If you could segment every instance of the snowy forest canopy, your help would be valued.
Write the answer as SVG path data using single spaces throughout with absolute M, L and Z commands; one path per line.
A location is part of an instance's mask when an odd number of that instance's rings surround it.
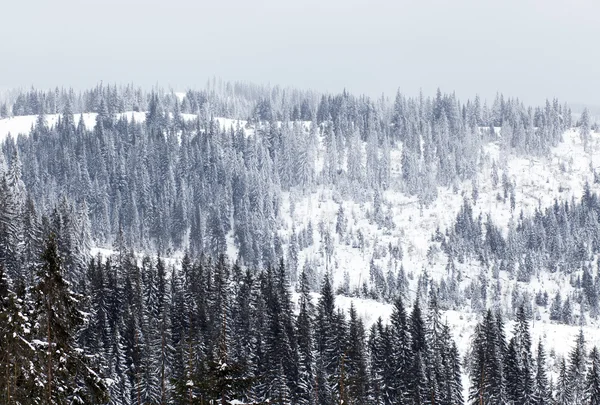
M 140 263 L 132 253 L 122 252 L 105 261 L 91 260 L 80 284 L 75 287 L 63 278 L 64 271 L 55 238 L 52 234 L 46 242 L 31 286 L 16 286 L 0 266 L 0 337 L 2 341 L 0 360 L 0 399 L 7 404 L 171 404 L 236 403 L 261 404 L 460 404 L 467 403 L 480 404 L 596 404 L 600 399 L 600 355 L 595 347 L 589 353 L 581 331 L 567 360 L 561 359 L 559 377 L 555 384 L 548 374 L 544 344 L 539 340 L 533 353 L 531 333 L 524 307 L 519 308 L 511 339 L 507 339 L 503 316 L 488 310 L 476 328 L 468 355 L 462 360 L 447 324 L 443 320 L 436 293 L 432 290 L 424 313 L 418 298 L 409 313 L 399 295 L 395 300 L 388 325 L 379 319 L 367 330 L 352 304 L 348 314 L 336 307 L 336 299 L 328 275 L 324 277 L 316 303 L 309 292 L 306 274 L 301 272 L 296 315 L 284 264 L 258 272 L 228 264 L 222 255 L 215 261 L 203 255 L 193 262 L 187 254 L 179 267 L 168 269 L 163 260 L 144 257 Z M 470 377 L 469 397 L 463 398 L 462 372 Z
M 377 201 L 384 190 L 392 189 L 415 194 L 425 206 L 436 198 L 438 186 L 451 186 L 476 176 L 484 141 L 497 140 L 504 149 L 531 154 L 542 154 L 560 141 L 562 132 L 572 125 L 570 110 L 555 100 L 537 108 L 526 107 L 516 99 L 504 99 L 500 94 L 490 107 L 478 98 L 462 103 L 452 94 L 437 93 L 434 98 L 410 98 L 398 93 L 393 103 L 346 94 L 329 95 L 240 84 L 213 85 L 204 91 L 189 91 L 184 95 L 154 92 L 147 94 L 131 87 L 102 86 L 76 95 L 72 90 L 32 91 L 19 94 L 11 108 L 3 107 L 4 114 L 39 114 L 37 123 L 28 136 L 9 137 L 3 144 L 3 159 L 0 168 L 6 178 L 5 195 L 13 208 L 4 215 L 17 215 L 15 231 L 21 234 L 26 211 L 39 222 L 44 214 L 48 223 L 64 221 L 73 242 L 84 255 L 90 245 L 108 246 L 120 239 L 136 250 L 167 252 L 186 249 L 195 254 L 204 252 L 214 257 L 227 251 L 227 235 L 231 235 L 242 264 L 261 266 L 276 262 L 290 238 L 277 233 L 283 192 L 291 191 L 294 196 L 310 193 L 323 184 L 356 201 Z M 391 151 L 401 147 L 401 176 L 392 176 Z M 82 114 L 76 123 L 73 112 L 96 112 L 94 129 L 87 128 Z M 146 111 L 143 123 L 118 114 L 132 110 Z M 48 126 L 44 114 L 60 113 L 56 126 Z M 215 119 L 220 116 L 245 120 L 221 126 Z M 585 113 L 580 122 L 589 129 L 589 119 Z M 385 215 L 375 212 L 378 221 L 385 225 Z M 16 275 L 9 264 L 9 274 Z M 315 231 L 319 224 L 310 224 Z
M 554 321 L 574 325 L 573 304 L 594 318 L 598 316 L 599 277 L 593 275 L 593 253 L 600 249 L 599 198 L 588 189 L 581 201 L 560 202 L 530 218 L 522 215 L 505 236 L 490 218 L 475 217 L 467 199 L 451 228 L 432 234 L 432 244 L 448 257 L 447 276 L 437 283 L 422 273 L 410 315 L 403 307 L 411 298 L 405 269 L 385 275 L 372 258 L 370 280 L 353 292 L 344 284 L 336 291 L 390 302 L 395 306 L 388 325 L 380 319 L 367 329 L 353 307 L 347 313 L 336 308 L 329 268 L 320 275 L 307 261 L 301 267 L 297 255 L 318 242 L 328 258 L 335 238 L 349 237 L 344 210 L 338 211 L 335 230 L 312 221 L 288 234 L 280 231 L 284 198 L 294 201 L 325 186 L 341 198 L 371 202 L 370 218 L 384 230 L 395 227 L 382 202 L 384 191 L 393 190 L 415 196 L 423 207 L 435 201 L 439 187 L 457 188 L 464 181 L 476 181 L 485 143 L 495 142 L 501 150 L 517 155 L 542 156 L 559 143 L 565 130 L 577 124 L 587 149 L 592 125 L 586 111 L 574 122 L 569 107 L 554 100 L 536 108 L 499 95 L 490 105 L 476 97 L 463 103 L 453 94 L 411 97 L 399 93 L 391 100 L 267 87 L 241 83 L 209 83 L 206 89 L 183 94 L 104 85 L 82 92 L 61 89 L 17 92 L 0 105 L 0 118 L 38 115 L 29 134 L 6 137 L 0 156 L 0 314 L 2 403 L 40 403 L 189 404 L 240 401 L 245 403 L 354 404 L 499 404 L 600 403 L 600 354 L 586 349 L 583 334 L 576 342 L 555 386 L 547 374 L 543 344 L 531 341 L 527 321 L 536 314 L 523 294 L 513 296 L 514 337 L 506 338 L 500 297 L 499 270 L 524 283 L 544 271 L 571 274 L 578 293 L 571 297 L 536 295 L 535 305 L 549 306 Z M 464 305 L 465 297 L 476 312 L 486 314 L 477 326 L 469 355 L 462 358 L 439 311 Z M 483 273 L 461 291 L 461 275 L 454 262 L 479 261 Z M 508 178 L 495 179 L 504 189 L 503 199 L 514 206 L 514 187 Z M 110 246 L 117 253 L 109 259 L 92 258 L 91 247 Z M 185 250 L 182 266 L 167 266 L 161 257 Z M 470 393 L 464 398 L 461 372 L 470 375 Z M 400 262 L 401 247 L 389 245 L 389 255 Z M 495 281 L 497 296 L 488 297 L 488 285 Z M 133 252 L 157 254 L 158 258 L 136 256 Z M 51 113 L 59 116 L 49 124 Z

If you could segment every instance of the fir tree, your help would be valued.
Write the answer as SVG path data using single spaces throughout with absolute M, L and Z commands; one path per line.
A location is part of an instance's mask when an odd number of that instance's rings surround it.
M 566 363 L 563 357 L 560 362 L 559 370 L 559 374 L 557 382 L 557 386 L 556 401 L 559 405 L 567 405 L 573 403 L 573 395 L 570 377 L 567 368 Z
M 584 335 L 583 334 L 583 330 L 580 330 L 579 334 L 576 340 L 575 345 L 569 356 L 569 367 L 568 372 L 573 401 L 575 403 L 580 403 L 584 400 L 585 388 L 586 356 Z
M 585 393 L 586 403 L 592 405 L 596 405 L 600 404 L 600 354 L 595 346 L 591 351 L 589 360 L 590 364 L 586 378 L 585 385 Z
M 547 375 L 546 355 L 544 349 L 544 347 L 541 340 L 538 343 L 534 390 L 532 403 L 536 405 L 548 405 L 552 403 L 551 392 L 549 388 L 549 381 Z
M 42 264 L 38 272 L 39 281 L 35 288 L 37 322 L 39 322 L 39 337 L 40 345 L 44 348 L 40 354 L 40 360 L 45 373 L 43 384 L 44 388 L 44 402 L 50 404 L 58 404 L 67 401 L 73 403 L 104 403 L 108 398 L 105 382 L 98 372 L 90 367 L 88 358 L 75 345 L 75 338 L 77 331 L 84 323 L 84 315 L 78 307 L 78 303 L 84 298 L 71 291 L 69 283 L 63 278 L 62 261 L 58 254 L 58 248 L 55 235 L 51 235 L 47 241 L 45 250 L 42 256 Z
M 43 381 L 43 371 L 38 367 L 32 367 L 35 360 L 36 350 L 32 343 L 34 330 L 32 304 L 29 296 L 19 296 L 11 290 L 8 279 L 2 266 L 0 266 L 0 339 L 2 343 L 2 348 L 0 356 L 0 397 L 3 403 L 9 404 L 40 403 L 44 400 L 43 393 L 39 388 L 38 383 Z

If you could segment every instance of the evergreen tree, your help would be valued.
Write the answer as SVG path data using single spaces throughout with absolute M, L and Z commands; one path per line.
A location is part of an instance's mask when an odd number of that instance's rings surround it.
M 547 375 L 546 355 L 544 349 L 544 347 L 541 340 L 538 342 L 535 381 L 532 403 L 536 405 L 548 405 L 552 403 L 551 392 L 549 388 L 549 381 Z
M 367 361 L 365 351 L 366 344 L 364 327 L 360 318 L 359 318 L 353 305 L 351 305 L 349 316 L 348 347 L 343 357 L 345 369 L 343 379 L 349 402 L 357 404 L 363 404 L 367 403 L 369 385 L 367 369 Z
M 408 327 L 408 322 L 406 312 L 403 304 L 402 299 L 399 295 L 395 300 L 393 310 L 390 319 L 390 337 L 392 348 L 392 356 L 390 359 L 394 372 L 396 376 L 394 390 L 394 400 L 402 402 L 410 384 L 409 366 L 411 362 L 412 356 L 411 342 Z
M 589 141 L 590 135 L 590 122 L 589 113 L 586 107 L 581 114 L 580 123 L 580 135 L 584 146 L 584 150 L 588 150 Z
M 585 397 L 585 385 L 586 363 L 586 357 L 585 342 L 583 334 L 583 330 L 580 330 L 579 334 L 576 340 L 575 345 L 569 356 L 569 366 L 568 373 L 570 386 L 571 388 L 573 403 L 581 403 Z
M 471 386 L 469 396 L 469 402 L 473 404 L 500 404 L 505 403 L 504 392 L 504 382 L 502 376 L 501 360 L 499 350 L 499 340 L 497 325 L 492 312 L 488 310 L 482 322 L 476 326 L 473 343 L 473 352 L 471 362 Z
M 297 327 L 299 366 L 298 397 L 298 401 L 299 405 L 307 405 L 314 404 L 314 360 L 313 349 L 312 326 L 312 314 L 313 310 L 309 293 L 308 279 L 304 270 L 300 276 L 300 308 L 296 323 Z
M 43 371 L 38 367 L 32 367 L 35 360 L 36 351 L 32 343 L 35 324 L 32 323 L 33 319 L 32 303 L 29 296 L 18 296 L 11 288 L 8 277 L 5 273 L 4 268 L 0 266 L 0 339 L 3 343 L 0 358 L 0 397 L 2 402 L 8 404 L 41 403 L 43 399 L 43 393 L 37 383 L 43 380 Z
M 88 358 L 75 345 L 75 335 L 84 323 L 85 317 L 78 304 L 84 298 L 72 291 L 69 284 L 63 277 L 62 261 L 58 254 L 58 247 L 55 235 L 50 235 L 42 257 L 42 264 L 38 272 L 39 281 L 35 288 L 35 305 L 37 321 L 40 325 L 38 338 L 41 351 L 38 352 L 40 364 L 44 371 L 44 380 L 39 382 L 44 385 L 44 401 L 48 404 L 59 404 L 67 401 L 71 403 L 105 403 L 108 398 L 105 382 L 98 372 L 90 367 Z
M 570 376 L 568 372 L 566 363 L 564 357 L 560 362 L 559 370 L 559 374 L 557 382 L 557 391 L 555 401 L 560 405 L 565 405 L 573 403 L 573 393 L 572 389 Z
M 600 354 L 595 346 L 590 353 L 590 364 L 586 378 L 585 387 L 585 393 L 586 403 L 592 405 L 596 405 L 600 404 Z
M 531 352 L 531 339 L 529 329 L 528 321 L 526 316 L 524 306 L 518 308 L 516 320 L 514 335 L 515 350 L 517 366 L 516 391 L 519 400 L 526 404 L 531 403 L 534 389 L 533 370 L 533 358 Z M 511 390 L 507 387 L 507 392 Z
M 550 310 L 550 319 L 556 321 L 561 321 L 562 319 L 562 302 L 561 296 L 559 291 L 558 290 L 552 302 Z

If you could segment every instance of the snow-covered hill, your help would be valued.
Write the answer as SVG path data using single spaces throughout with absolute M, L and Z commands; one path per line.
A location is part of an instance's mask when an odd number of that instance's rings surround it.
M 475 215 L 490 215 L 506 232 L 511 221 L 515 221 L 520 214 L 529 215 L 537 208 L 547 207 L 556 200 L 569 201 L 582 195 L 586 182 L 590 183 L 594 191 L 600 192 L 600 187 L 593 183 L 593 168 L 600 166 L 600 134 L 592 133 L 590 152 L 585 152 L 578 131 L 570 130 L 563 135 L 563 141 L 545 157 L 526 157 L 507 154 L 494 141 L 482 147 L 477 181 L 458 184 L 451 188 L 438 187 L 437 198 L 430 204 L 424 207 L 417 197 L 404 194 L 397 186 L 401 172 L 401 146 L 391 151 L 392 186 L 381 195 L 382 212 L 392 221 L 384 225 L 373 219 L 373 196 L 357 201 L 346 199 L 338 192 L 323 185 L 304 195 L 295 190 L 283 194 L 278 230 L 284 244 L 288 244 L 292 230 L 306 229 L 310 221 L 312 225 L 314 245 L 299 251 L 299 269 L 308 261 L 321 273 L 330 269 L 336 286 L 342 285 L 347 277 L 350 291 L 360 288 L 364 281 L 369 280 L 371 260 L 386 273 L 390 268 L 395 274 L 401 264 L 409 277 L 411 299 L 415 295 L 419 276 L 425 272 L 436 281 L 446 276 L 447 258 L 431 238 L 438 228 L 442 232 L 452 225 L 465 199 L 472 202 Z M 566 355 L 571 348 L 580 327 L 553 323 L 549 319 L 548 309 L 534 306 L 533 342 L 543 339 L 550 354 L 550 364 L 555 364 L 556 357 Z M 551 298 L 558 291 L 565 293 L 572 289 L 567 277 L 559 273 L 545 273 L 526 284 L 517 282 L 502 271 L 499 276 L 503 306 L 510 309 L 511 293 L 517 287 L 533 298 L 537 291 L 545 290 Z M 468 352 L 474 327 L 481 315 L 472 311 L 467 299 L 462 309 L 446 311 L 445 316 L 463 356 Z M 347 310 L 352 302 L 369 327 L 380 315 L 385 321 L 392 312 L 392 305 L 368 299 L 341 295 L 336 298 L 338 306 Z M 0 120 L 0 141 L 9 135 L 27 134 L 36 121 L 38 116 L 22 116 Z M 463 275 L 462 288 L 483 271 L 477 261 L 457 264 Z M 598 326 L 592 319 L 584 327 L 589 345 L 600 345 Z M 502 182 L 494 179 L 504 177 L 515 186 L 514 210 L 508 199 L 502 198 Z M 240 125 L 251 135 L 255 129 L 244 121 L 216 118 L 223 128 Z M 335 232 L 339 208 L 344 210 L 347 225 L 343 237 Z M 392 259 L 388 247 L 400 244 L 403 254 L 401 260 Z M 97 114 L 85 113 L 82 118 L 88 129 L 94 128 Z M 143 121 L 147 116 L 142 112 L 128 112 L 122 114 L 130 120 Z M 322 168 L 324 157 L 323 140 L 320 141 L 316 165 Z M 59 115 L 47 115 L 46 120 L 50 127 L 57 122 Z M 329 249 L 321 239 L 324 233 L 332 236 Z M 229 255 L 236 256 L 235 247 L 230 242 Z M 185 114 L 184 119 L 193 120 L 197 115 Z M 79 121 L 81 115 L 75 114 L 75 122 Z M 95 253 L 110 253 L 96 249 Z M 508 331 L 513 327 L 508 321 Z
M 24 116 L 16 116 L 0 119 L 0 142 L 3 142 L 10 133 L 14 138 L 19 135 L 23 135 L 27 136 L 35 125 L 38 119 L 38 115 L 26 115 Z M 74 122 L 78 124 L 83 114 L 83 119 L 86 129 L 90 130 L 94 128 L 96 124 L 97 113 L 84 113 L 82 114 L 73 114 Z M 116 114 L 115 119 L 126 117 L 128 121 L 144 122 L 146 119 L 146 112 L 128 111 L 127 112 Z M 247 121 L 240 121 L 222 117 L 216 117 L 215 119 L 221 127 L 227 129 L 233 126 L 235 128 L 238 124 L 244 126 Z M 46 124 L 50 127 L 55 126 L 62 114 L 45 114 Z M 197 118 L 197 114 L 182 114 L 184 121 L 192 121 Z
M 401 243 L 404 256 L 401 262 L 408 274 L 413 296 L 417 288 L 418 276 L 426 271 L 434 280 L 446 276 L 447 259 L 431 240 L 438 227 L 443 232 L 452 224 L 465 198 L 474 203 L 474 216 L 481 214 L 485 217 L 489 213 L 496 224 L 502 225 L 506 233 L 510 221 L 516 221 L 521 212 L 526 216 L 532 214 L 536 208 L 544 208 L 555 202 L 580 198 L 587 181 L 595 192 L 600 191 L 599 185 L 594 183 L 592 168 L 600 166 L 600 134 L 592 133 L 591 152 L 585 152 L 578 131 L 570 130 L 564 134 L 562 142 L 546 157 L 528 157 L 509 155 L 501 152 L 498 143 L 489 143 L 483 147 L 477 182 L 477 199 L 473 201 L 473 182 L 465 182 L 454 188 L 438 188 L 438 197 L 430 206 L 422 207 L 417 198 L 395 190 L 387 190 L 383 195 L 383 206 L 393 219 L 393 227 L 385 228 L 372 221 L 369 214 L 373 209 L 372 201 L 363 203 L 343 199 L 330 189 L 321 188 L 291 205 L 289 193 L 283 205 L 282 233 L 288 235 L 293 227 L 298 230 L 312 221 L 313 226 L 321 222 L 329 228 L 335 239 L 330 265 L 336 285 L 343 284 L 345 271 L 349 275 L 351 291 L 369 277 L 370 262 L 374 252 L 383 252 L 376 261 L 386 272 L 388 267 L 398 265 L 385 253 L 389 244 Z M 553 365 L 558 357 L 568 355 L 581 326 L 562 325 L 549 321 L 549 309 L 534 305 L 534 312 L 539 311 L 533 322 L 532 341 L 543 340 L 550 355 L 550 364 Z M 567 277 L 559 273 L 545 273 L 528 283 L 519 283 L 502 271 L 499 278 L 502 290 L 503 305 L 510 308 L 511 294 L 515 288 L 529 292 L 532 299 L 539 290 L 546 291 L 551 298 L 559 291 L 564 295 L 573 289 Z M 463 356 L 469 351 L 474 327 L 481 317 L 467 304 L 459 310 L 446 311 L 445 316 Z M 368 326 L 380 316 L 385 320 L 391 315 L 391 305 L 367 299 L 338 296 L 338 306 L 348 309 L 352 301 Z M 315 233 L 316 246 L 300 252 L 300 268 L 305 260 L 310 260 L 324 270 L 327 266 L 319 236 Z M 501 198 L 502 190 L 501 181 L 494 186 L 492 167 L 495 162 L 499 179 L 504 173 L 515 186 L 515 208 Z M 344 208 L 349 230 L 355 238 L 340 238 L 335 234 L 336 218 L 340 205 Z M 584 329 L 589 346 L 600 345 L 600 335 L 597 322 L 588 319 Z M 481 267 L 477 262 L 458 264 L 464 274 L 463 287 L 481 273 Z M 392 176 L 400 176 L 400 150 L 392 150 Z M 359 233 L 365 238 L 361 247 L 351 245 Z M 507 322 L 507 330 L 512 330 L 512 322 Z

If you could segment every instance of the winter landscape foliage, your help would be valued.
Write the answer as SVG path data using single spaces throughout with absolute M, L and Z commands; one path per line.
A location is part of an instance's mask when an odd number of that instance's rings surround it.
M 600 137 L 586 109 L 578 115 L 555 99 L 535 108 L 499 94 L 493 101 L 459 100 L 454 94 L 408 97 L 399 92 L 391 99 L 307 91 L 214 80 L 203 89 L 184 93 L 102 85 L 80 93 L 70 89 L 13 91 L 0 100 L 0 403 L 16 404 L 346 404 L 600 404 L 599 302 L 600 176 L 597 170 Z

